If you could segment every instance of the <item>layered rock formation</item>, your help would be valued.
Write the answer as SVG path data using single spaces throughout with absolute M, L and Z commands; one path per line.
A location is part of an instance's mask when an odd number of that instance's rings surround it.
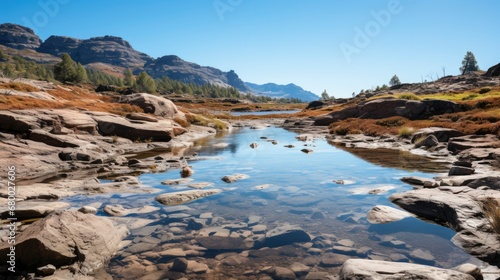
M 11 48 L 18 49 L 36 49 L 40 46 L 41 42 L 40 38 L 36 35 L 32 29 L 23 26 L 7 23 L 3 24 L 0 24 L 0 45 L 4 45 Z

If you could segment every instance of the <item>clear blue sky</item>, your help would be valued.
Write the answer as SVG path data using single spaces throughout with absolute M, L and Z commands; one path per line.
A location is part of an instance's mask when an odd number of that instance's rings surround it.
M 489 67 L 500 62 L 500 37 L 497 30 L 500 25 L 500 0 L 467 1 L 463 0 L 309 0 L 152 0 L 134 1 L 112 0 L 101 1 L 91 0 L 41 0 L 37 1 L 1 0 L 0 22 L 10 22 L 25 25 L 34 29 L 43 40 L 52 35 L 65 35 L 84 39 L 97 36 L 114 35 L 122 37 L 131 43 L 133 47 L 154 57 L 175 54 L 188 61 L 218 68 L 225 71 L 233 69 L 245 81 L 260 83 L 274 82 L 281 84 L 294 83 L 317 94 L 326 89 L 329 94 L 338 97 L 346 97 L 355 92 L 386 83 L 396 73 L 402 82 L 416 82 L 443 74 L 442 67 L 446 67 L 446 74 L 458 74 L 461 61 L 467 51 L 473 51 L 480 67 L 485 70 Z

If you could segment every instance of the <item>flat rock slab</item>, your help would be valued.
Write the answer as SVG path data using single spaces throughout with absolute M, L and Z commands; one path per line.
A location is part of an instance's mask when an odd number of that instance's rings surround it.
M 16 204 L 15 217 L 18 219 L 28 219 L 45 217 L 54 212 L 62 209 L 69 208 L 71 204 L 64 202 L 38 202 L 26 201 L 24 202 L 19 202 Z M 12 216 L 9 215 L 9 211 L 5 211 L 0 214 L 3 219 L 5 219 Z
M 356 259 L 349 259 L 343 265 L 340 274 L 340 280 L 347 280 L 355 279 L 360 280 L 367 280 L 378 279 L 382 280 L 397 279 L 413 279 L 432 280 L 436 279 L 445 280 L 474 280 L 473 276 L 456 271 L 429 266 L 407 263 L 372 260 Z
M 372 208 L 367 214 L 367 220 L 372 224 L 382 224 L 401 220 L 408 217 L 412 217 L 413 215 L 405 211 L 400 210 L 392 207 L 381 205 L 377 205 Z
M 211 189 L 209 190 L 193 190 L 178 192 L 163 194 L 156 197 L 155 200 L 164 205 L 171 206 L 183 204 L 200 198 L 217 194 L 223 191 L 219 189 Z

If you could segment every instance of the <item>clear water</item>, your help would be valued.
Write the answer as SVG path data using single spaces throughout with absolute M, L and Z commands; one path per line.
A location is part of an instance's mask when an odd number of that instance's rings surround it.
M 283 111 L 266 111 L 248 112 L 231 112 L 231 115 L 236 116 L 258 115 L 263 115 L 282 114 L 292 114 L 300 112 L 302 110 L 287 110 Z
M 449 268 L 465 262 L 478 262 L 449 241 L 455 233 L 450 229 L 413 218 L 408 218 L 398 222 L 380 225 L 370 225 L 365 218 L 366 213 L 375 205 L 391 205 L 387 198 L 392 194 L 412 189 L 398 179 L 404 176 L 434 177 L 433 173 L 423 173 L 416 170 L 389 168 L 376 165 L 330 145 L 324 140 L 317 139 L 313 142 L 302 142 L 295 139 L 296 134 L 279 128 L 272 127 L 260 130 L 243 128 L 239 132 L 212 139 L 207 145 L 196 150 L 199 156 L 213 156 L 213 159 L 194 161 L 189 163 L 194 171 L 193 182 L 212 182 L 214 188 L 226 189 L 223 193 L 184 204 L 198 213 L 193 215 L 208 212 L 219 218 L 220 224 L 242 222 L 251 215 L 262 216 L 261 223 L 267 225 L 268 230 L 285 223 L 297 225 L 313 236 L 335 234 L 336 240 L 351 239 L 357 248 L 368 246 L 373 251 L 366 258 L 389 260 L 391 254 L 398 253 L 408 257 L 412 262 L 425 264 L 427 262 L 409 257 L 412 250 L 421 249 L 430 252 L 435 259 L 434 265 Z M 252 265 L 246 264 L 241 267 L 222 268 L 219 272 L 226 277 L 232 277 L 239 272 L 269 265 L 286 265 L 312 256 L 304 253 L 295 253 L 272 258 L 264 256 L 252 259 Z M 162 208 L 159 212 L 135 216 L 141 218 L 157 218 L 161 214 L 168 213 L 169 208 L 154 201 L 154 195 L 115 195 L 104 199 L 105 203 L 122 204 L 125 208 L 152 205 Z M 163 180 L 179 178 L 179 169 L 159 174 L 144 174 L 139 177 L 140 181 L 168 193 L 189 188 L 160 185 Z M 125 263 L 121 260 L 132 254 L 126 250 L 112 261 L 108 269 L 118 278 L 125 277 L 119 268 Z M 248 174 L 250 178 L 229 184 L 221 181 L 221 177 L 235 173 Z M 357 194 L 355 190 L 392 187 L 388 192 L 379 195 Z M 403 249 L 385 244 L 380 239 L 393 238 L 406 244 Z M 187 238 L 178 240 L 180 247 L 182 243 L 196 244 L 191 234 Z M 311 219 L 311 211 L 324 213 L 323 219 Z M 170 228 L 166 219 L 158 224 L 166 231 Z M 255 191 L 254 186 L 272 184 L 269 188 Z M 335 184 L 335 180 L 350 180 L 353 184 Z M 215 148 L 216 143 L 228 143 L 226 148 Z M 128 239 L 137 242 L 139 237 L 133 233 Z M 314 150 L 309 155 L 300 151 L 305 148 Z M 276 145 L 260 137 L 279 141 Z M 152 236 L 161 239 L 158 229 Z M 254 150 L 249 146 L 254 142 L 259 144 Z M 283 145 L 294 145 L 294 148 L 287 148 Z M 236 279 L 246 279 L 240 274 Z

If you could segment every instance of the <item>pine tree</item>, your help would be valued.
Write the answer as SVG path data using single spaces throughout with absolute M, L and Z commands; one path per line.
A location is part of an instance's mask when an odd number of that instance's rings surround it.
M 462 67 L 460 67 L 460 71 L 462 72 L 462 76 L 463 75 L 467 73 L 480 70 L 474 55 L 472 52 L 468 51 L 465 56 L 462 62 Z
M 156 91 L 156 86 L 155 82 L 152 78 L 152 77 L 148 75 L 145 71 L 142 71 L 137 77 L 135 88 L 136 91 L 140 92 L 155 93 Z
M 321 99 L 325 101 L 330 100 L 330 97 L 326 90 L 324 90 L 321 95 Z
M 79 63 L 77 65 L 75 79 L 74 81 L 77 83 L 86 82 L 88 81 L 88 77 L 86 69 Z
M 132 87 L 134 86 L 134 78 L 133 74 L 131 70 L 127 68 L 126 70 L 125 68 L 123 75 L 124 73 L 124 81 L 123 81 L 125 86 Z
M 76 68 L 75 63 L 72 59 L 70 55 L 64 52 L 61 56 L 62 61 L 58 63 L 54 66 L 54 73 L 55 79 L 60 81 L 64 83 L 70 82 L 74 82 L 77 74 L 76 72 Z
M 389 85 L 393 86 L 397 85 L 401 85 L 401 82 L 397 75 L 395 75 L 390 79 L 389 84 Z

